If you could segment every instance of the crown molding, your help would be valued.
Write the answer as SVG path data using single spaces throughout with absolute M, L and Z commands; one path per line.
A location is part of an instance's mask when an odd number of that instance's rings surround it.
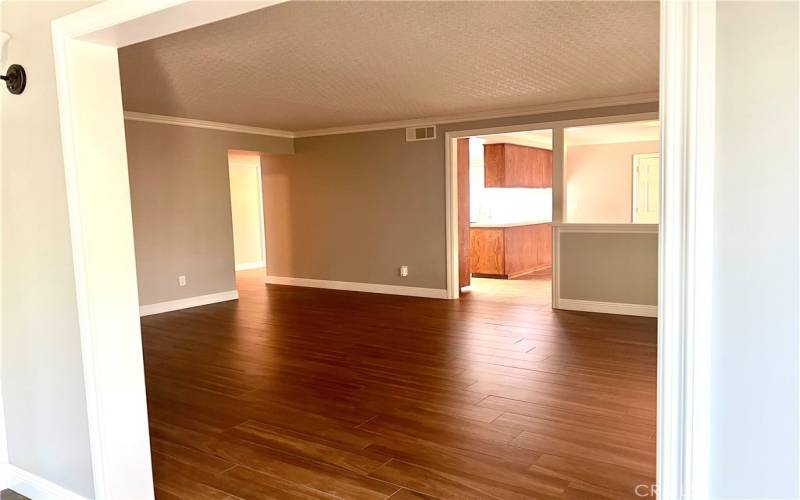
M 288 131 L 263 128 L 244 125 L 226 123 L 209 121 L 185 118 L 153 114 L 129 111 L 124 111 L 124 118 L 127 120 L 199 128 L 260 135 L 288 138 L 295 138 L 295 133 Z
M 297 131 L 293 134 L 297 138 L 343 134 L 415 127 L 427 125 L 435 125 L 533 115 L 537 114 L 614 106 L 648 103 L 657 103 L 659 98 L 658 91 L 624 96 L 570 101 L 555 103 L 481 112 L 437 116 L 407 120 L 382 122 L 369 124 Z
M 406 120 L 381 122 L 368 124 L 297 131 L 290 131 L 177 117 L 129 111 L 123 112 L 126 120 L 174 125 L 288 138 L 302 138 L 407 128 L 426 125 L 439 125 L 453 123 L 505 118 L 575 110 L 658 102 L 658 92 L 653 92 L 616 97 L 580 100 L 475 113 L 456 114 Z

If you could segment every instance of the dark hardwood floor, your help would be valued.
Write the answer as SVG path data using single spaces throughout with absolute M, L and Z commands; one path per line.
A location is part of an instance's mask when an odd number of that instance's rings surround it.
M 635 485 L 655 482 L 656 324 L 654 319 L 550 311 L 548 304 L 493 301 L 486 290 L 452 301 L 279 286 L 262 285 L 263 269 L 239 273 L 240 300 L 142 318 L 142 325 L 156 495 L 159 499 L 304 498 L 501 498 L 635 498 Z

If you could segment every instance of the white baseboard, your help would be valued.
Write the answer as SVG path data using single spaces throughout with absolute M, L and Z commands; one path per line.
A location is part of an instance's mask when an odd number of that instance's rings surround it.
M 238 299 L 238 291 L 234 290 L 170 301 L 144 305 L 140 306 L 140 316 L 145 316 L 183 309 Z
M 33 500 L 52 500 L 56 499 L 71 500 L 87 500 L 87 499 L 67 489 L 41 477 L 10 464 L 2 464 L 0 467 L 0 490 L 5 489 L 11 489 Z
M 243 263 L 235 265 L 235 271 L 241 271 L 254 269 L 261 268 L 265 267 L 265 261 L 257 261 L 255 262 Z
M 266 276 L 266 283 L 274 284 L 307 287 L 352 291 L 375 293 L 399 295 L 432 298 L 447 299 L 447 289 L 442 289 L 426 288 L 405 286 L 378 284 L 324 280 L 274 276 Z
M 649 317 L 657 317 L 658 311 L 658 307 L 654 305 L 631 304 L 593 301 L 559 298 L 555 308 L 557 309 L 601 313 L 625 315 Z

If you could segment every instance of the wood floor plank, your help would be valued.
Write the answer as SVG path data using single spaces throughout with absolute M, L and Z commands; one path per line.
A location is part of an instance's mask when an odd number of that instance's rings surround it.
M 388 460 L 387 456 L 367 451 L 358 447 L 344 446 L 339 443 L 315 436 L 295 432 L 280 428 L 271 427 L 254 421 L 249 421 L 222 434 L 219 439 L 224 441 L 229 439 L 247 441 L 276 450 L 283 453 L 337 466 L 353 472 L 366 475 L 380 467 Z
M 242 464 L 273 477 L 312 489 L 328 495 L 345 498 L 374 499 L 382 499 L 396 492 L 400 488 L 364 475 L 356 473 L 332 463 L 326 463 L 308 459 L 255 443 L 234 438 L 229 435 L 222 439 L 213 439 L 208 445 L 216 455 L 235 463 Z
M 656 321 L 652 319 L 551 310 L 548 274 L 537 274 L 526 280 L 475 280 L 471 291 L 456 301 L 281 286 L 263 284 L 263 269 L 237 273 L 238 300 L 141 318 L 156 495 L 159 499 L 340 498 L 399 499 L 526 498 L 628 498 L 636 485 L 655 482 Z
M 636 496 L 636 488 L 646 485 L 648 491 L 653 478 L 649 475 L 616 465 L 577 458 L 566 458 L 545 454 L 540 457 L 535 464 L 531 466 L 530 470 L 557 477 L 569 481 L 572 486 L 578 485 L 584 488 L 591 486 L 599 488 L 606 492 L 612 492 L 614 498 L 632 498 Z
M 403 436 L 394 435 L 381 438 L 375 445 L 371 445 L 368 450 L 392 457 L 406 463 L 419 465 L 439 472 L 450 477 L 456 477 L 470 484 L 478 485 L 479 489 L 491 490 L 502 489 L 508 494 L 520 494 L 528 497 L 557 496 L 567 487 L 568 481 L 558 477 L 549 472 L 541 473 L 525 467 L 515 461 L 463 450 L 455 446 L 447 446 L 432 442 L 407 438 Z
M 438 498 L 432 496 L 410 490 L 404 488 L 395 493 L 387 499 L 394 500 L 424 500 Z
M 445 475 L 433 470 L 421 467 L 396 460 L 392 460 L 370 475 L 372 477 L 379 478 L 385 481 L 400 485 L 408 489 L 412 489 L 434 497 L 445 498 L 478 499 L 484 499 L 492 495 L 486 491 L 474 488 L 460 481 L 449 478 Z

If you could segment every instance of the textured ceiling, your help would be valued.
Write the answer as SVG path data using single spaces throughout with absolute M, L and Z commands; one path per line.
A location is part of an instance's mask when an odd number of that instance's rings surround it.
M 119 50 L 125 110 L 293 131 L 499 110 L 585 99 L 615 97 L 658 90 L 658 3 L 652 2 L 289 2 L 128 47 Z

